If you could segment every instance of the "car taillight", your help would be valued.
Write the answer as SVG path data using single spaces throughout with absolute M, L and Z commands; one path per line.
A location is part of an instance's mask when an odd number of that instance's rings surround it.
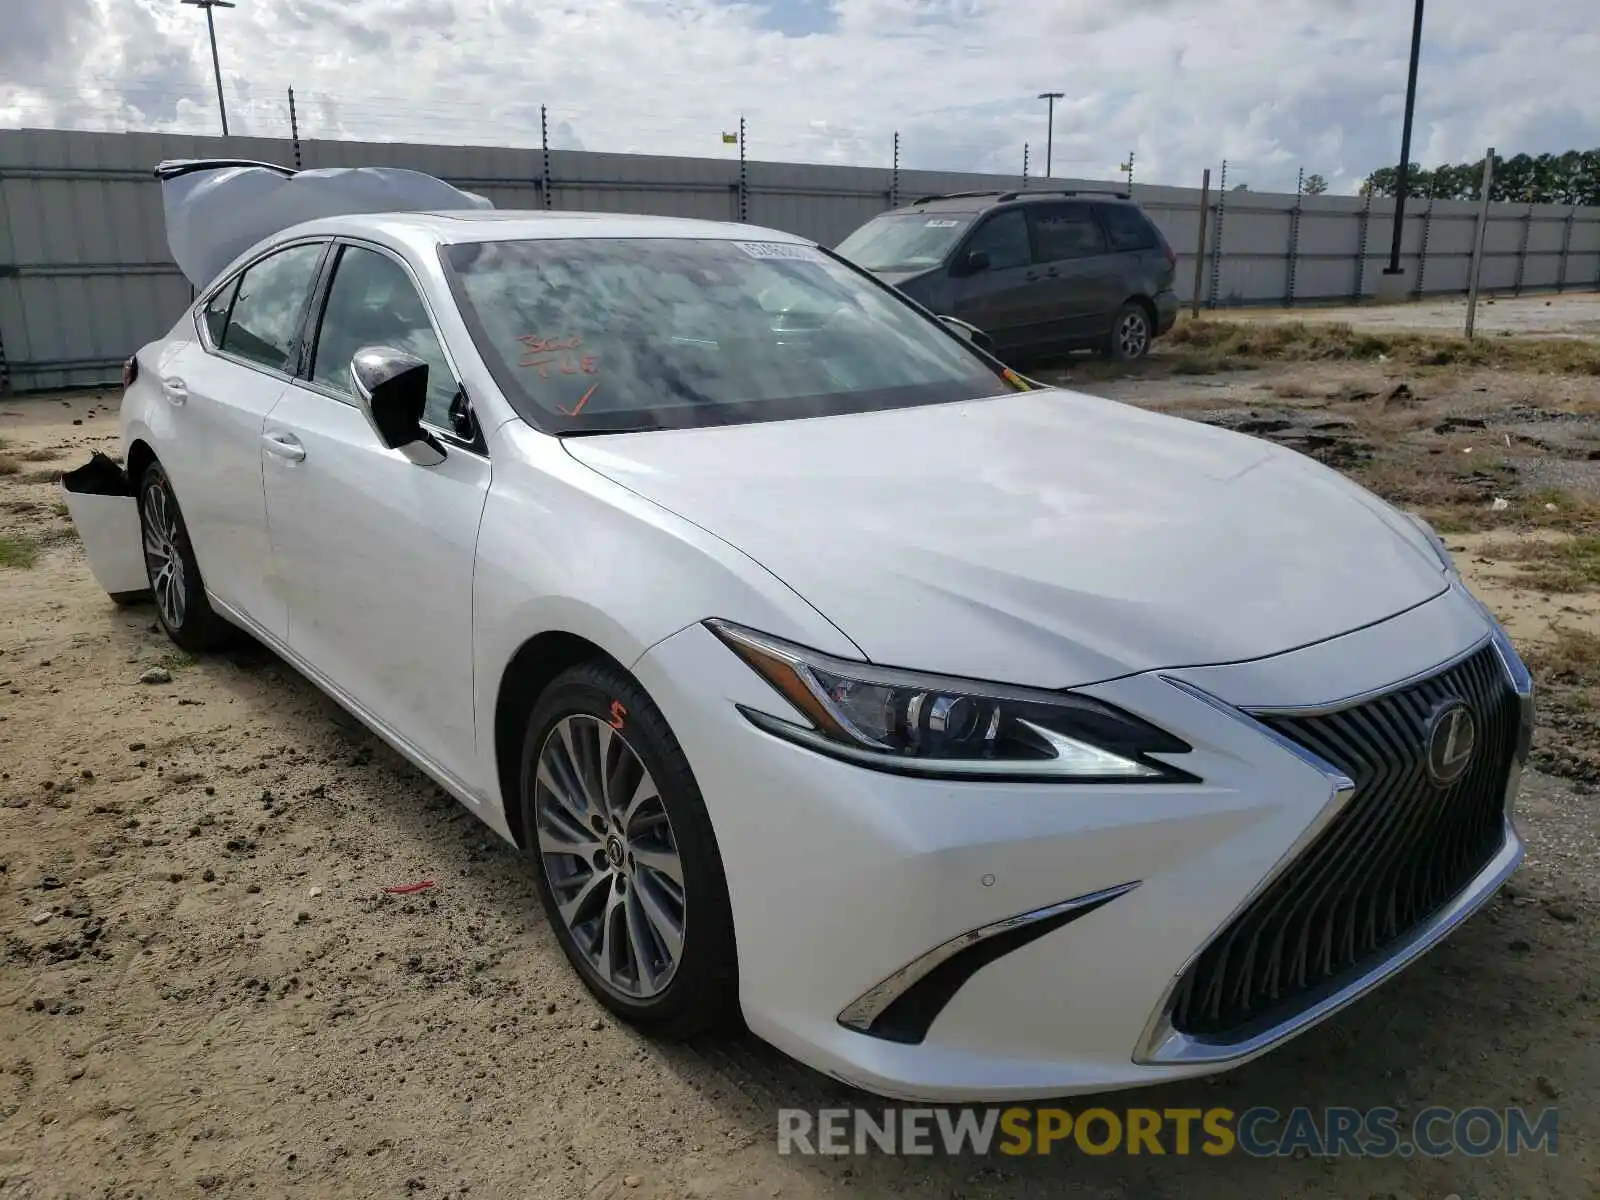
M 138 361 L 136 356 L 130 356 L 123 365 L 122 376 L 122 386 L 126 389 L 136 381 L 138 374 Z

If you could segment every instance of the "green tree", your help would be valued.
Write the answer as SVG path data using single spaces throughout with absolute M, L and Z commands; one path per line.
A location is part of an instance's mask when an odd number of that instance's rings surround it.
M 1328 189 L 1328 184 L 1325 178 L 1319 174 L 1311 174 L 1305 178 L 1303 186 L 1303 193 L 1307 195 L 1321 195 L 1326 193 Z
M 1489 198 L 1494 201 L 1600 206 L 1600 148 L 1586 151 L 1571 150 L 1560 154 L 1497 156 Z M 1480 157 L 1475 163 L 1443 164 L 1430 172 L 1413 163 L 1407 192 L 1413 197 L 1466 200 L 1479 198 L 1484 163 Z M 1397 191 L 1396 168 L 1386 167 L 1374 171 L 1361 186 L 1361 193 L 1391 199 Z

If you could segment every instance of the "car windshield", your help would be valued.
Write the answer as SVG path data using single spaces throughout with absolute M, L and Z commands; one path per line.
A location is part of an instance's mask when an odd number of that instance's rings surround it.
M 972 222 L 974 213 L 933 212 L 889 214 L 874 219 L 861 227 L 839 244 L 837 251 L 841 256 L 869 270 L 920 270 L 940 264 Z
M 493 375 L 519 414 L 537 427 L 553 433 L 594 433 L 818 416 L 994 396 L 1019 387 L 1009 375 L 885 287 L 809 245 L 778 242 L 634 238 L 495 241 L 446 246 L 441 250 L 455 298 Z

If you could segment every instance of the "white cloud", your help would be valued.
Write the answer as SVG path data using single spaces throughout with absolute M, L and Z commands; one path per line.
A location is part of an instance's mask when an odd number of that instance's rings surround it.
M 1411 13 L 1410 0 L 830 0 L 248 0 L 216 15 L 234 132 L 277 136 L 288 132 L 283 88 L 295 86 L 304 136 L 537 145 L 539 104 L 548 105 L 555 144 L 599 150 L 733 156 L 719 136 L 746 116 L 750 157 L 888 165 L 893 131 L 900 130 L 905 167 L 1016 171 L 1029 141 L 1036 172 L 1044 163 L 1044 89 L 1066 93 L 1056 110 L 1055 173 L 1107 177 L 1133 148 L 1141 180 L 1190 184 L 1204 167 L 1229 160 L 1229 178 L 1262 190 L 1291 186 L 1298 166 L 1323 174 L 1341 191 L 1397 156 Z M 1479 157 L 1485 145 L 1534 152 L 1600 144 L 1600 51 L 1593 0 L 1437 0 L 1428 14 L 1414 156 L 1430 163 Z M 26 21 L 8 28 L 0 76 L 0 118 L 12 123 L 215 131 L 204 15 L 170 0 L 55 0 L 25 5 Z

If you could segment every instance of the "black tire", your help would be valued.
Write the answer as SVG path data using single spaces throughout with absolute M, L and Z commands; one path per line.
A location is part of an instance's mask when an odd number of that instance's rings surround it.
M 1108 357 L 1115 361 L 1124 362 L 1138 361 L 1147 355 L 1154 337 L 1154 328 L 1149 312 L 1142 304 L 1136 301 L 1129 301 L 1120 308 L 1114 318 L 1105 351 Z
M 140 483 L 138 503 L 146 566 L 158 621 L 171 640 L 182 649 L 197 653 L 217 648 L 229 642 L 233 628 L 210 607 L 180 507 L 169 480 L 159 462 L 153 462 L 146 468 Z M 175 575 L 167 585 L 157 586 L 168 559 L 176 563 Z M 165 552 L 152 550 L 159 545 Z
M 677 1040 L 736 1023 L 738 1010 L 736 948 L 726 880 L 713 828 L 687 759 L 660 710 L 633 677 L 611 662 L 594 661 L 571 668 L 557 677 L 541 695 L 529 717 L 523 742 L 519 792 L 525 852 L 531 860 L 541 902 L 564 953 L 591 993 L 616 1016 L 654 1036 Z M 541 753 L 564 720 L 588 718 L 610 726 L 649 773 L 666 815 L 682 875 L 682 948 L 665 989 L 643 999 L 623 994 L 604 978 L 584 952 L 560 911 L 551 880 L 552 863 L 581 859 L 575 856 L 546 855 L 541 847 L 536 777 Z M 613 881 L 611 885 L 619 894 L 627 889 Z M 627 867 L 633 869 L 633 854 L 627 853 Z

